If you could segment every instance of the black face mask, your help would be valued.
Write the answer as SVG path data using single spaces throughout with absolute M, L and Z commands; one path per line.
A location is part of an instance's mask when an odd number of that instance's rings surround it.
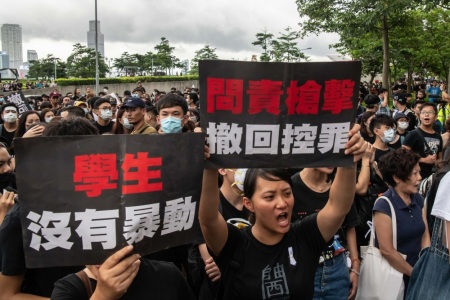
M 8 189 L 6 190 L 17 192 L 16 180 L 15 173 L 3 173 L 5 174 L 0 174 L 0 193 L 3 193 L 3 189 Z

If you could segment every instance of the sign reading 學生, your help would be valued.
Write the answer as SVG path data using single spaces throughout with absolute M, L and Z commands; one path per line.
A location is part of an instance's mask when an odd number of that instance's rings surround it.
M 26 263 L 28 268 L 93 264 L 100 264 L 110 255 L 127 244 L 135 244 L 135 250 L 142 255 L 198 240 L 197 214 L 204 162 L 204 134 L 192 133 L 153 135 L 88 136 L 44 137 L 16 140 L 17 181 L 20 192 L 20 208 Z M 52 160 L 45 159 L 50 151 Z
M 356 112 L 361 71 L 361 63 L 356 61 L 347 62 L 313 63 L 271 63 L 210 60 L 199 62 L 201 102 L 201 124 L 207 136 L 211 157 L 207 162 L 207 167 L 307 167 L 340 166 L 351 165 L 352 158 L 344 154 L 349 131 Z

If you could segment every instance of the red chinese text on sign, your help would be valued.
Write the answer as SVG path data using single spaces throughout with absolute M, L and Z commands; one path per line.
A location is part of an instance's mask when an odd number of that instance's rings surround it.
M 75 170 L 73 178 L 75 184 L 80 183 L 75 186 L 75 191 L 85 191 L 88 197 L 95 197 L 100 196 L 103 190 L 112 189 L 117 189 L 117 184 L 118 176 L 118 172 L 116 166 L 116 154 L 92 154 L 88 155 L 81 155 L 75 156 Z
M 297 81 L 292 80 L 288 88 L 287 92 L 288 96 L 286 99 L 286 103 L 288 110 L 288 115 L 301 114 L 318 114 L 319 109 L 319 105 L 321 86 L 314 81 L 310 80 L 306 81 L 302 86 L 297 86 Z
M 207 91 L 207 113 L 213 113 L 217 110 L 222 111 L 230 111 L 234 114 L 238 114 L 242 113 L 243 97 L 243 80 L 235 79 L 213 78 L 208 78 L 207 81 L 208 90 Z
M 281 81 L 262 80 L 258 81 L 249 81 L 249 89 L 246 91 L 249 96 L 249 107 L 248 111 L 250 114 L 254 114 L 262 112 L 264 110 L 271 114 L 278 115 L 280 112 L 280 98 L 283 93 Z
M 132 154 L 126 154 L 122 166 L 124 181 L 132 181 L 136 183 L 132 184 L 127 184 L 122 186 L 122 194 L 131 194 L 149 192 L 160 191 L 164 188 L 161 179 L 161 175 L 162 157 L 148 157 L 148 152 L 138 152 L 136 156 Z
M 352 99 L 355 82 L 351 80 L 347 79 L 348 80 L 333 80 L 325 81 L 324 102 L 322 109 L 324 111 L 331 111 L 332 114 L 339 114 L 342 110 L 353 109 Z

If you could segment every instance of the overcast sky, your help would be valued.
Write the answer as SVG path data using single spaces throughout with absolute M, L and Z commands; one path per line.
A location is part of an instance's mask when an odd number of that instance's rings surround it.
M 124 52 L 144 54 L 149 51 L 155 52 L 154 48 L 160 41 L 161 37 L 166 37 L 175 49 L 175 55 L 181 59 L 192 59 L 196 51 L 208 44 L 215 48 L 220 59 L 250 59 L 252 54 L 260 54 L 262 49 L 252 45 L 257 33 L 266 30 L 276 36 L 289 26 L 298 31 L 300 20 L 294 0 L 142 0 L 98 0 L 98 19 L 101 23 L 101 30 L 105 39 L 105 58 L 118 58 Z M 65 60 L 73 50 L 73 45 L 77 43 L 87 46 L 87 32 L 89 28 L 89 20 L 94 20 L 95 0 L 13 0 L 0 11 L 0 23 L 20 24 L 22 28 L 24 60 L 25 62 L 27 50 L 36 50 L 40 59 L 52 53 L 57 57 Z M 313 48 L 304 52 L 313 61 L 329 61 L 326 55 L 337 53 L 327 45 L 338 42 L 338 35 L 326 34 L 318 37 L 312 36 L 299 41 L 299 48 Z

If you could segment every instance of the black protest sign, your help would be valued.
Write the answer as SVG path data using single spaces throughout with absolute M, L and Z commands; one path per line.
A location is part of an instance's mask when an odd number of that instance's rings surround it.
M 26 262 L 28 268 L 72 265 L 99 264 L 107 257 L 127 244 L 134 244 L 136 251 L 142 255 L 198 240 L 198 229 L 197 215 L 204 161 L 204 134 L 191 133 L 160 135 L 81 136 L 73 137 L 42 137 L 16 140 L 17 181 L 20 192 L 20 209 Z
M 343 154 L 351 124 L 356 114 L 361 68 L 361 62 L 299 63 L 271 63 L 210 60 L 211 61 L 199 61 L 201 104 L 201 124 L 207 135 L 211 157 L 207 162 L 207 166 L 212 168 L 227 167 L 251 168 L 256 167 L 302 167 L 345 166 L 351 164 L 352 158 Z
M 7 102 L 10 102 L 16 104 L 19 110 L 18 113 L 18 117 L 20 117 L 23 113 L 27 111 L 32 110 L 32 108 L 29 103 L 28 100 L 21 91 L 14 93 L 7 96 Z

